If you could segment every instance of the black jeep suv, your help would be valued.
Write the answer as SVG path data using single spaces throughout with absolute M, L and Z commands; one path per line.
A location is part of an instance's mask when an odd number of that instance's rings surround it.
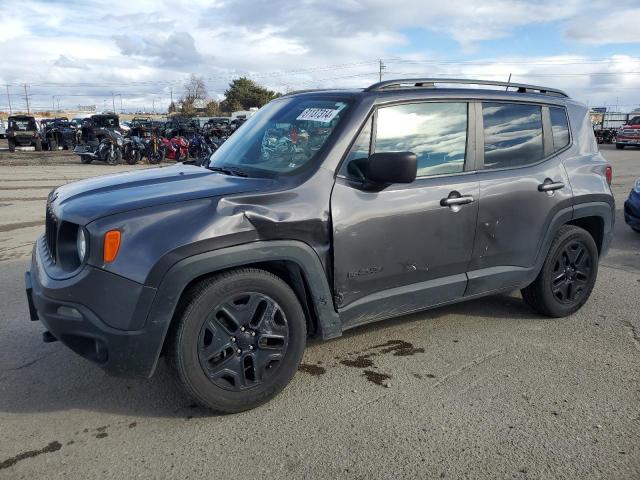
M 40 131 L 34 116 L 24 115 L 14 115 L 8 117 L 8 122 L 6 132 L 6 136 L 8 144 L 8 148 L 10 152 L 14 152 L 16 147 L 33 146 L 37 152 L 42 150 L 42 139 Z
M 65 185 L 52 191 L 46 205 L 46 230 L 34 246 L 31 270 L 25 274 L 31 319 L 43 321 L 48 341 L 56 338 L 113 374 L 152 376 L 160 356 L 164 355 L 189 393 L 199 402 L 221 412 L 235 412 L 255 407 L 279 393 L 295 374 L 309 336 L 330 339 L 357 325 L 494 293 L 521 289 L 524 301 L 546 316 L 561 317 L 575 312 L 587 301 L 596 281 L 599 259 L 609 248 L 614 220 L 614 201 L 610 188 L 611 168 L 598 151 L 586 108 L 557 90 L 534 86 L 453 80 L 421 79 L 383 82 L 362 90 L 313 91 L 287 95 L 267 104 L 201 166 L 186 164 L 99 177 Z M 466 83 L 483 84 L 483 89 L 464 87 Z

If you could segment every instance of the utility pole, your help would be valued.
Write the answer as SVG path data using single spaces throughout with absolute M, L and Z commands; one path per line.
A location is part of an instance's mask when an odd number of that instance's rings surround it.
M 386 68 L 386 66 L 380 58 L 379 63 L 379 80 L 381 83 L 382 79 L 383 72 Z
M 11 116 L 12 113 L 11 100 L 9 89 L 9 84 L 6 84 L 7 96 L 9 108 L 9 112 Z
M 115 96 L 113 92 L 112 93 L 112 110 L 115 114 L 116 111 L 115 106 Z
M 155 99 L 152 99 L 152 111 L 154 115 L 155 113 Z
M 53 95 L 52 98 L 52 109 L 55 113 L 55 95 Z
M 27 89 L 27 84 L 23 84 L 25 93 L 25 96 L 27 111 L 28 116 L 30 113 L 29 105 L 29 101 Z

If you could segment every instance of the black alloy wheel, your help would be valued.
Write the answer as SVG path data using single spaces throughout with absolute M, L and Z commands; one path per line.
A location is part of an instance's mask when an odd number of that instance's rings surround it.
M 198 354 L 201 367 L 210 380 L 221 388 L 237 391 L 255 387 L 267 380 L 277 369 L 286 352 L 288 343 L 288 327 L 286 317 L 281 307 L 269 296 L 255 292 L 247 292 L 236 296 L 216 307 L 201 328 L 198 343 Z
M 274 397 L 291 381 L 303 356 L 307 338 L 307 319 L 296 294 L 284 280 L 268 271 L 252 268 L 242 268 L 217 274 L 194 285 L 183 295 L 177 315 L 168 334 L 167 360 L 185 389 L 198 403 L 220 413 L 234 413 L 257 407 Z
M 586 302 L 591 294 L 597 279 L 599 251 L 594 239 L 589 232 L 575 225 L 565 225 L 559 229 L 548 251 L 547 256 L 537 277 L 531 284 L 521 290 L 524 301 L 535 310 L 544 315 L 554 317 L 562 317 L 570 315 L 580 309 Z
M 593 260 L 589 250 L 585 244 L 579 240 L 575 240 L 564 245 L 564 248 L 557 253 L 553 263 L 553 275 L 551 281 L 551 290 L 559 302 L 566 304 L 572 304 L 578 301 L 585 292 L 585 288 L 591 280 Z

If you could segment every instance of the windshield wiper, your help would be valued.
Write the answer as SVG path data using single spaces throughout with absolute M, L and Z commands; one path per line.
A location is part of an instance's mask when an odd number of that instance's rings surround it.
M 238 169 L 226 167 L 210 166 L 205 167 L 210 170 L 222 173 L 228 175 L 244 177 L 249 177 L 249 174 L 246 172 Z

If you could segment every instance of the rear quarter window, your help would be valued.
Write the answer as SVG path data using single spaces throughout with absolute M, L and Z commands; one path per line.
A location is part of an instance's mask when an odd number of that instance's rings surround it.
M 541 106 L 536 105 L 509 103 L 483 103 L 484 138 L 485 142 L 484 153 L 484 169 L 494 169 L 525 166 L 531 164 L 536 163 L 544 158 L 543 132 Z
M 566 110 L 561 107 L 550 107 L 549 109 L 551 118 L 552 132 L 554 152 L 561 150 L 569 144 L 570 140 L 570 136 Z

